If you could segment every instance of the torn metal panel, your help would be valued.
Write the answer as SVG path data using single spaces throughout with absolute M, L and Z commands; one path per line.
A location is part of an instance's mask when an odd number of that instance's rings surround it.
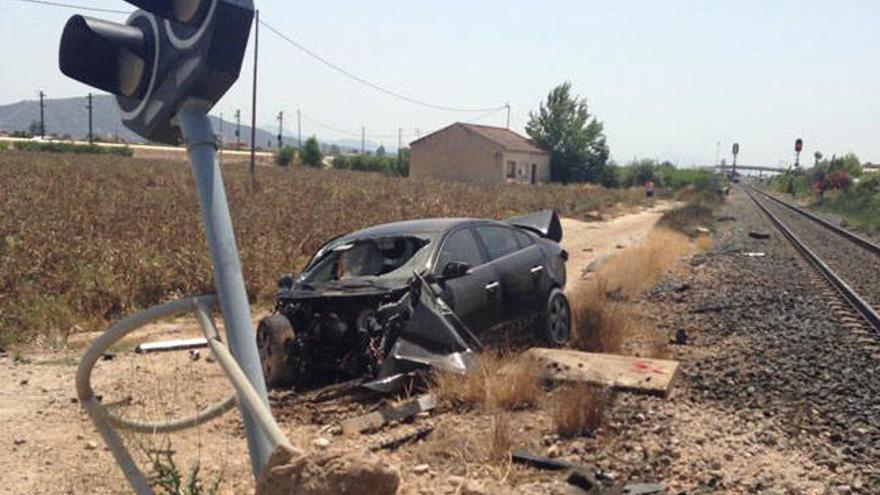
M 392 422 L 404 420 L 422 412 L 430 411 L 437 406 L 437 397 L 433 394 L 425 394 L 415 398 L 404 402 L 396 406 L 388 407 L 360 416 L 344 420 L 340 423 L 343 433 L 350 435 L 378 429 Z
M 563 233 L 561 223 L 558 214 L 555 210 L 548 209 L 530 214 L 509 218 L 504 221 L 508 224 L 534 232 L 542 237 L 552 240 L 558 243 L 562 240 Z

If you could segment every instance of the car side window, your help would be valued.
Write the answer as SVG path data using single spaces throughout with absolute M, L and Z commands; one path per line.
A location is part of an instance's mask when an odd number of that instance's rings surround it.
M 520 248 L 512 229 L 505 227 L 491 225 L 477 227 L 477 233 L 487 250 L 490 260 L 494 260 L 519 250 Z
M 519 229 L 515 229 L 514 234 L 520 247 L 524 249 L 525 248 L 531 246 L 534 242 L 531 236 Z
M 481 265 L 485 262 L 473 234 L 470 229 L 466 228 L 455 231 L 449 235 L 443 244 L 437 259 L 435 266 L 435 272 L 441 272 L 448 263 L 454 261 L 467 263 L 473 267 Z

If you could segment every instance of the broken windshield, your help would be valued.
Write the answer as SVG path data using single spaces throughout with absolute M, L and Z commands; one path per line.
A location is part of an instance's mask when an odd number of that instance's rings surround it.
M 414 235 L 358 239 L 345 242 L 341 241 L 327 249 L 323 256 L 301 275 L 300 281 L 307 284 L 317 284 L 326 282 L 368 278 L 397 279 L 409 279 L 414 271 L 423 269 L 426 265 L 431 251 L 429 247 L 434 239 L 429 235 L 418 234 Z

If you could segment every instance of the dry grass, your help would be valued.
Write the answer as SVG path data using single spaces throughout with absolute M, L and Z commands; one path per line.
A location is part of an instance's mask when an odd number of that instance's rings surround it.
M 501 410 L 505 411 L 525 409 L 536 405 L 542 393 L 538 372 L 538 364 L 530 361 L 512 366 L 512 359 L 489 352 L 480 355 L 480 365 L 468 373 L 463 375 L 448 373 L 439 373 L 435 376 L 433 390 L 441 400 L 445 400 L 455 406 L 467 408 L 482 407 L 489 410 Z
M 496 412 L 492 417 L 492 429 L 491 446 L 488 453 L 488 459 L 492 462 L 498 463 L 509 462 L 513 443 L 512 439 L 510 422 L 506 414 L 502 412 Z
M 680 257 L 692 251 L 692 247 L 687 236 L 677 232 L 662 228 L 651 231 L 642 243 L 621 252 L 612 257 L 598 269 L 597 277 L 610 291 L 619 290 L 624 297 L 634 297 L 655 285 L 663 274 L 671 268 Z
M 0 154 L 0 280 L 0 342 L 31 341 L 54 332 L 61 342 L 76 325 L 92 331 L 123 315 L 176 297 L 213 291 L 213 277 L 202 230 L 199 206 L 189 165 L 183 162 L 155 161 L 134 158 L 7 151 Z M 551 207 L 568 216 L 584 218 L 591 211 L 645 203 L 640 192 L 579 186 L 543 185 L 538 187 L 509 185 L 492 186 L 394 178 L 371 173 L 293 168 L 258 167 L 259 189 L 253 195 L 247 192 L 246 166 L 231 164 L 223 168 L 249 296 L 254 303 L 270 304 L 280 273 L 297 271 L 316 248 L 331 237 L 379 223 L 424 217 L 461 216 L 500 218 Z
M 570 297 L 573 307 L 573 346 L 584 351 L 618 354 L 632 354 L 648 357 L 665 357 L 668 353 L 665 339 L 656 332 L 648 317 L 644 315 L 639 306 L 628 301 L 656 284 L 664 273 L 672 268 L 680 257 L 694 251 L 697 247 L 683 234 L 665 229 L 654 229 L 642 244 L 619 252 L 600 267 L 591 281 L 585 284 Z
M 710 250 L 713 244 L 711 236 L 706 234 L 700 234 L 697 238 L 696 243 L 697 249 L 703 252 Z
M 607 390 L 594 385 L 584 384 L 576 384 L 563 387 L 556 391 L 552 398 L 550 407 L 556 432 L 562 437 L 567 438 L 584 435 L 594 435 L 602 422 L 605 409 L 609 402 L 610 396 Z

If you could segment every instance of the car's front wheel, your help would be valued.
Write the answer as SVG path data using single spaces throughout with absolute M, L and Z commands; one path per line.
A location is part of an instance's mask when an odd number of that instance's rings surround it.
M 295 379 L 295 367 L 290 364 L 288 353 L 289 344 L 295 337 L 294 331 L 288 318 L 281 314 L 272 314 L 260 320 L 257 330 L 257 344 L 264 377 L 267 387 L 274 388 L 292 385 Z
M 572 321 L 570 305 L 568 300 L 564 293 L 558 288 L 555 288 L 550 291 L 547 301 L 544 318 L 544 340 L 546 344 L 556 347 L 565 345 L 569 342 L 571 335 L 571 327 Z

